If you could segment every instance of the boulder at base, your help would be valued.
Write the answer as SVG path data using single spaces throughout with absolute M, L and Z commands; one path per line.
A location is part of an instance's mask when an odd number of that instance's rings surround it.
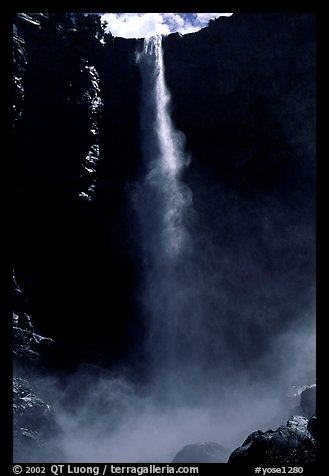
M 316 412 L 316 384 L 312 384 L 314 385 L 308 386 L 302 391 L 300 399 L 300 405 L 302 409 L 304 415 L 308 418 L 310 418 L 314 416 Z
M 198 443 L 190 444 L 186 446 L 180 451 L 177 453 L 172 462 L 175 463 L 226 463 L 230 452 L 228 449 L 215 442 L 200 442 Z
M 315 440 L 307 429 L 308 419 L 301 416 L 293 416 L 285 425 L 281 426 L 276 430 L 267 430 L 265 433 L 259 430 L 251 434 L 244 442 L 241 447 L 237 448 L 229 457 L 228 463 L 238 463 L 262 465 L 275 464 L 275 465 L 288 464 L 299 464 L 315 462 L 316 449 Z

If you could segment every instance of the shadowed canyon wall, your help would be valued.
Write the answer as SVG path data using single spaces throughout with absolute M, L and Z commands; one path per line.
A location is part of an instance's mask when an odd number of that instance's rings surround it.
M 163 40 L 165 75 L 170 94 L 172 118 L 177 128 L 184 133 L 190 162 L 182 178 L 192 192 L 194 216 L 190 223 L 199 256 L 197 283 L 202 282 L 201 300 L 205 326 L 201 341 L 213 336 L 208 346 L 208 367 L 229 354 L 231 369 L 253 368 L 256 374 L 269 370 L 266 356 L 272 351 L 273 337 L 282 340 L 287 333 L 314 326 L 315 238 L 315 19 L 313 14 L 255 14 L 235 14 L 209 23 L 209 27 L 190 35 L 171 34 Z M 143 41 L 117 38 L 102 34 L 97 18 L 71 20 L 60 14 L 16 14 L 14 29 L 14 99 L 15 137 L 14 265 L 17 279 L 27 298 L 34 324 L 41 333 L 55 339 L 56 347 L 48 365 L 61 369 L 74 369 L 78 362 L 89 361 L 101 364 L 130 363 L 142 377 L 144 370 L 144 344 L 147 326 L 140 301 L 140 284 L 144 271 L 139 229 L 131 198 L 143 173 L 140 106 L 141 100 L 141 79 L 136 57 L 143 47 Z M 279 366 L 282 358 L 278 352 L 274 355 Z

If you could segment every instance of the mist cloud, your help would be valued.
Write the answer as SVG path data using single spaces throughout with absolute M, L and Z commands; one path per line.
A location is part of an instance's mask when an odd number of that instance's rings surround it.
M 52 462 L 60 461 L 70 463 L 104 462 L 143 463 L 158 462 L 169 463 L 185 445 L 203 441 L 213 441 L 223 445 L 231 451 L 241 444 L 248 434 L 257 429 L 267 430 L 269 426 L 276 428 L 287 420 L 288 410 L 282 397 L 280 389 L 270 384 L 262 385 L 258 382 L 240 380 L 233 385 L 214 388 L 211 393 L 204 392 L 198 401 L 177 394 L 174 401 L 164 402 L 147 387 L 137 386 L 120 376 L 94 366 L 83 365 L 73 374 L 64 386 L 56 377 L 36 376 L 30 380 L 38 390 L 40 396 L 50 403 L 61 431 L 53 441 L 51 436 L 47 443 L 53 450 Z M 34 451 L 32 458 L 35 462 L 44 460 L 43 449 Z M 16 459 L 23 462 L 27 454 L 18 454 Z

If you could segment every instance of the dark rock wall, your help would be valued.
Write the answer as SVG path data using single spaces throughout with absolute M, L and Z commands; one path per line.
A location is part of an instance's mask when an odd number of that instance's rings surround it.
M 19 118 L 15 138 L 16 153 L 15 184 L 15 270 L 29 298 L 35 322 L 43 332 L 60 340 L 67 349 L 62 365 L 66 366 L 88 356 L 88 350 L 97 350 L 106 358 L 125 336 L 128 315 L 132 314 L 130 299 L 131 266 L 125 256 L 129 251 L 122 246 L 122 206 L 123 180 L 127 167 L 127 158 L 131 157 L 134 144 L 124 139 L 123 132 L 111 127 L 121 109 L 127 118 L 129 102 L 113 106 L 114 98 L 118 101 L 118 90 L 122 84 L 118 57 L 108 64 L 108 56 L 114 48 L 110 45 L 106 49 L 88 29 L 63 28 L 61 18 L 36 14 L 32 15 L 19 15 L 15 21 L 17 45 L 25 44 L 26 57 L 16 48 L 17 64 L 23 63 L 25 71 L 21 82 L 24 93 L 24 114 Z M 118 151 L 126 145 L 131 145 L 130 153 L 125 156 L 126 165 L 118 172 L 117 161 Z M 103 76 L 114 77 L 113 68 L 117 69 L 119 77 L 108 84 L 103 98 L 104 77 L 99 82 L 98 65 L 103 65 Z M 95 319 L 107 329 L 100 333 L 98 326 L 94 326 Z M 128 129 L 121 116 L 119 125 Z M 103 100 L 106 102 L 106 113 L 103 114 Z M 98 171 L 99 162 L 103 162 L 106 153 L 106 159 Z M 86 349 L 87 355 L 81 356 L 82 349 Z M 96 187 L 96 175 L 100 179 Z
M 56 365 L 67 367 L 85 358 L 104 363 L 121 362 L 140 349 L 145 325 L 139 310 L 137 287 L 141 274 L 137 229 L 130 201 L 131 190 L 142 173 L 139 114 L 140 78 L 134 54 L 142 45 L 141 40 L 126 40 L 105 35 L 103 45 L 93 25 L 66 25 L 60 14 L 17 14 L 14 27 L 15 121 L 15 143 L 16 151 L 14 221 L 14 263 L 17 276 L 29 299 L 34 322 L 40 332 L 58 340 L 66 350 L 65 356 L 59 356 Z M 177 127 L 183 131 L 192 160 L 184 178 L 191 188 L 200 226 L 210 236 L 209 271 L 218 269 L 218 256 L 222 256 L 220 275 L 213 274 L 208 287 L 222 287 L 226 302 L 209 293 L 209 307 L 217 310 L 208 316 L 216 333 L 217 320 L 225 318 L 230 325 L 225 331 L 229 346 L 240 346 L 241 358 L 257 356 L 267 349 L 268 329 L 258 323 L 265 320 L 274 333 L 296 319 L 309 307 L 314 279 L 315 97 L 315 45 L 314 16 L 310 14 L 238 14 L 211 22 L 210 27 L 190 36 L 170 35 L 163 41 L 167 83 L 172 95 L 172 114 Z M 233 329 L 240 324 L 243 313 L 248 324 L 242 326 L 241 336 Z M 248 341 L 256 335 L 262 343 L 256 350 Z
M 311 14 L 257 14 L 238 14 L 211 22 L 209 27 L 196 34 L 184 35 L 170 35 L 164 40 L 167 82 L 173 98 L 173 113 L 177 126 L 185 132 L 188 146 L 193 153 L 194 162 L 208 168 L 218 181 L 228 182 L 242 192 L 273 194 L 286 192 L 291 197 L 302 188 L 304 194 L 314 192 L 315 170 L 314 156 L 315 138 L 314 132 L 315 96 L 315 16 Z
M 309 320 L 314 313 L 310 302 L 314 302 L 315 262 L 314 258 L 315 238 L 315 16 L 311 14 L 275 14 L 249 13 L 216 20 L 196 34 L 168 36 L 164 41 L 164 55 L 167 83 L 172 95 L 172 114 L 177 127 L 185 132 L 187 149 L 191 152 L 192 160 L 185 177 L 193 193 L 193 201 L 201 226 L 210 237 L 213 248 L 209 247 L 208 266 L 209 274 L 217 275 L 215 280 L 224 291 L 225 299 L 212 298 L 218 322 L 228 319 L 227 341 L 249 361 L 269 349 L 274 334 L 283 331 L 296 321 Z M 205 249 L 202 232 L 199 231 L 199 249 Z M 258 346 L 249 346 L 253 336 L 257 338 Z M 214 284 L 209 280 L 208 289 Z

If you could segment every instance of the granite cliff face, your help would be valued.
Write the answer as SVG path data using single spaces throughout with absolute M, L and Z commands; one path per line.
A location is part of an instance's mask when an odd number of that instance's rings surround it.
M 143 172 L 140 138 L 140 78 L 135 53 L 142 48 L 142 40 L 127 40 L 104 35 L 98 18 L 57 14 L 17 14 L 14 29 L 14 106 L 16 159 L 14 219 L 15 270 L 31 304 L 35 321 L 41 332 L 60 341 L 62 352 L 53 365 L 67 368 L 83 359 L 110 363 L 128 360 L 141 346 L 145 325 L 139 307 L 137 286 L 141 271 L 137 226 L 130 199 L 134 185 Z M 167 36 L 163 42 L 166 80 L 172 96 L 172 116 L 178 128 L 184 133 L 191 163 L 183 178 L 191 189 L 199 227 L 200 247 L 204 246 L 204 235 L 209 234 L 209 309 L 221 309 L 212 314 L 210 326 L 217 327 L 216 318 L 226 322 L 225 335 L 229 347 L 236 346 L 241 352 L 237 364 L 256 357 L 269 349 L 269 334 L 283 331 L 286 323 L 299 320 L 313 298 L 314 264 L 314 213 L 315 163 L 314 98 L 315 93 L 314 14 L 239 14 L 217 20 L 196 34 Z M 257 335 L 261 343 L 256 351 L 249 341 L 252 335 Z M 226 299 L 218 298 L 210 289 L 222 287 Z M 231 330 L 240 325 L 241 335 Z M 219 358 L 214 347 L 212 358 Z

